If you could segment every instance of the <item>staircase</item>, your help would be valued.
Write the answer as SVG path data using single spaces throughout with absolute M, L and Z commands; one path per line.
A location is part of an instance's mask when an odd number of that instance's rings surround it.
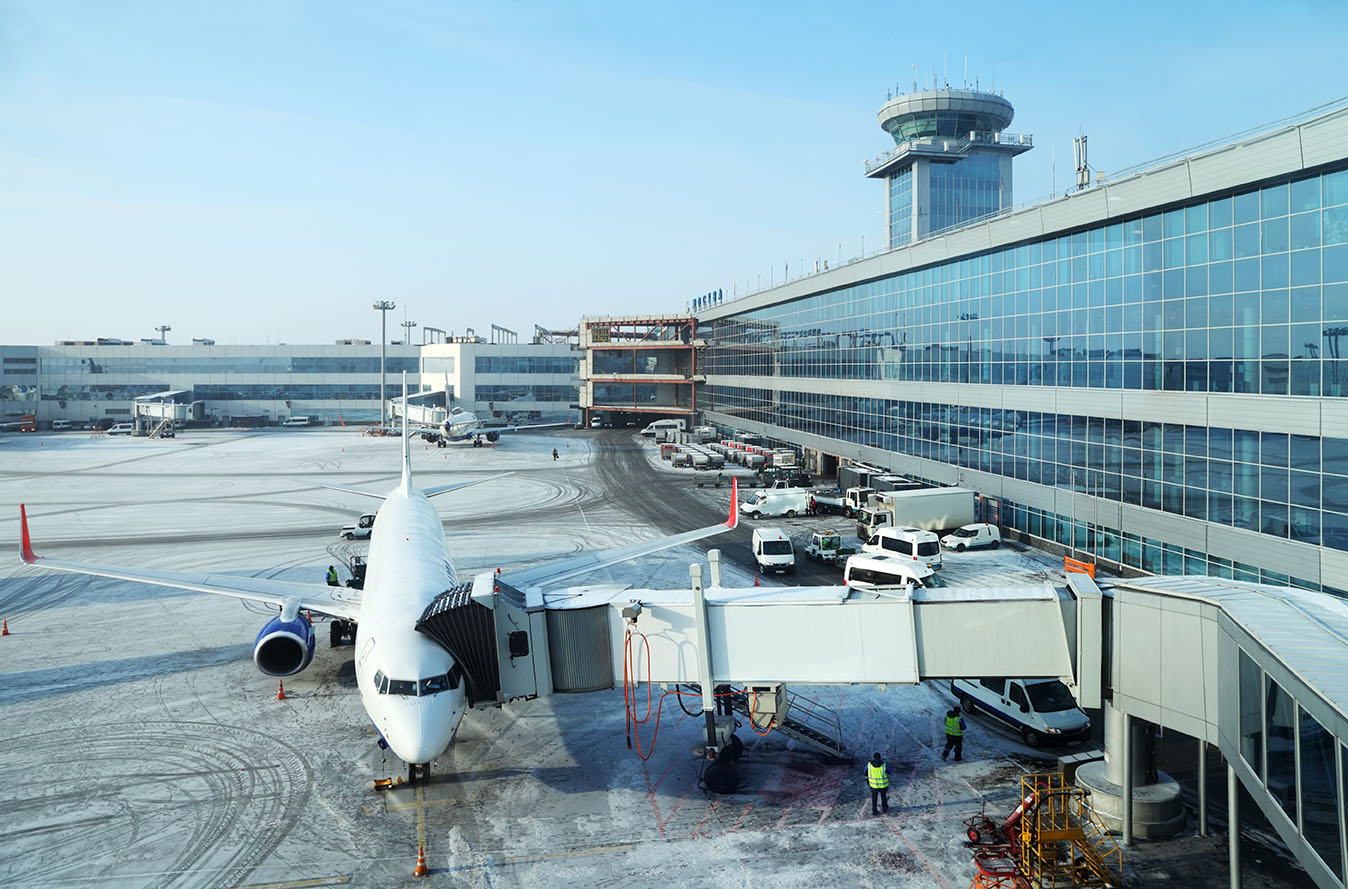
M 766 734 L 768 729 L 827 756 L 842 759 L 849 758 L 842 736 L 841 724 L 837 712 L 808 697 L 789 691 L 785 692 L 785 718 L 778 720 L 774 717 L 770 720 L 761 712 L 756 716 L 751 712 L 752 698 L 749 692 L 742 691 L 730 696 L 732 709 L 747 718 L 756 731 Z M 696 684 L 687 687 L 700 691 Z

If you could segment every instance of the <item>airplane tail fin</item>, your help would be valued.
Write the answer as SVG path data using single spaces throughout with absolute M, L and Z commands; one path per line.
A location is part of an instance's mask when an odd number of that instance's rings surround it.
M 401 489 L 406 494 L 410 494 L 412 488 L 411 475 L 408 411 L 408 395 L 407 372 L 402 371 L 402 398 L 404 406 L 401 431 L 402 445 L 402 468 Z

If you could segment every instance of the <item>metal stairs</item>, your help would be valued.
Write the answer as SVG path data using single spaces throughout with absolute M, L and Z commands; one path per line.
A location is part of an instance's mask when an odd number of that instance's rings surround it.
M 824 755 L 840 759 L 850 758 L 842 738 L 841 722 L 837 712 L 808 697 L 786 690 L 785 719 L 778 720 L 774 717 L 767 717 L 760 711 L 756 717 L 752 711 L 754 702 L 749 691 L 740 691 L 730 697 L 732 710 L 745 717 L 759 734 L 777 733 Z M 687 687 L 700 691 L 699 687 L 695 684 Z

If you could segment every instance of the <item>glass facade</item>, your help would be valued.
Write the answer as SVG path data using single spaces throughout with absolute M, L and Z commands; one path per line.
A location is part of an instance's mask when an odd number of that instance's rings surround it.
M 889 203 L 889 246 L 892 248 L 908 244 L 913 240 L 913 169 L 911 165 L 887 179 Z
M 936 232 L 996 213 L 1002 205 L 1003 184 L 1001 180 L 999 159 L 995 155 L 975 153 L 952 163 L 930 161 L 929 232 Z
M 484 356 L 480 355 L 475 357 L 475 371 L 480 374 L 545 374 L 574 375 L 578 373 L 579 358 L 566 356 Z
M 1339 345 L 1348 332 L 1348 169 L 1281 184 L 909 272 L 707 323 L 708 373 L 1162 390 L 1348 396 L 1348 368 Z
M 216 357 L 210 356 L 177 357 L 45 357 L 41 359 L 41 372 L 44 377 L 57 375 L 112 374 L 329 374 L 348 373 L 379 374 L 380 357 L 309 357 L 280 355 Z M 406 372 L 414 374 L 419 372 L 418 359 L 389 357 L 384 361 L 387 374 Z
M 1348 439 L 968 406 L 952 402 L 866 397 L 874 392 L 904 392 L 899 384 L 852 396 L 813 392 L 815 379 L 1265 394 L 1313 398 L 1348 396 L 1348 360 L 1340 355 L 1340 341 L 1348 332 L 1348 170 L 1333 170 L 945 263 L 706 322 L 701 327 L 710 343 L 701 366 L 710 378 L 701 404 L 718 413 L 1090 495 L 1298 542 L 1348 550 Z M 1059 542 L 1099 536 L 1123 564 L 1154 571 L 1196 561 L 1166 544 L 1004 502 L 1003 525 Z M 1197 566 L 1230 576 L 1278 580 L 1274 565 L 1240 567 L 1199 553 Z M 718 385 L 718 375 L 763 378 L 763 387 Z M 1286 577 L 1294 585 L 1321 588 L 1320 582 Z
M 1311 847 L 1338 879 L 1342 880 L 1342 851 L 1340 845 L 1339 812 L 1341 807 L 1336 770 L 1337 742 L 1315 717 L 1300 707 L 1300 719 L 1298 733 L 1302 811 L 1302 832 Z
M 519 401 L 542 402 L 562 402 L 568 404 L 578 401 L 579 395 L 578 386 L 524 385 L 477 385 L 475 389 L 475 399 L 479 402 L 498 402 Z

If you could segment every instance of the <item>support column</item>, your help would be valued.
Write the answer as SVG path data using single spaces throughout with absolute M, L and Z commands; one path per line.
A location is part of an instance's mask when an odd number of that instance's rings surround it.
M 1119 721 L 1122 726 L 1122 758 L 1123 763 L 1122 774 L 1122 814 L 1121 841 L 1124 846 L 1131 845 L 1133 834 L 1132 816 L 1133 812 L 1133 795 L 1135 771 L 1133 760 L 1133 752 L 1134 744 L 1132 719 L 1127 713 L 1119 713 Z
M 701 565 L 694 564 L 689 566 L 692 584 L 694 613 L 697 647 L 698 669 L 707 737 L 707 746 L 716 747 L 714 689 L 712 684 L 711 663 L 706 608 L 702 580 Z
M 1241 889 L 1241 866 L 1239 842 L 1240 838 L 1239 785 L 1233 765 L 1227 763 L 1229 869 L 1230 885 L 1231 889 Z
M 1198 836 L 1208 836 L 1207 818 L 1208 814 L 1207 795 L 1207 742 L 1203 739 L 1198 739 L 1198 748 L 1197 776 L 1198 788 Z

